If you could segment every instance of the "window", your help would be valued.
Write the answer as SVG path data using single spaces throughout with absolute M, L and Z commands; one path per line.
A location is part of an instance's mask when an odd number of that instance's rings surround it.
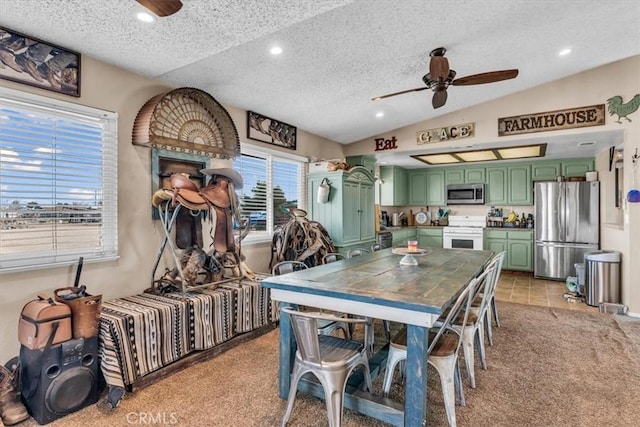
M 305 205 L 304 182 L 304 159 L 297 156 L 286 155 L 275 152 L 250 148 L 242 148 L 242 155 L 234 160 L 234 168 L 239 171 L 243 178 L 244 186 L 238 193 L 240 197 L 241 215 L 243 221 L 247 221 L 251 230 L 246 240 L 270 239 L 275 228 L 286 223 L 290 218 L 289 209 L 299 207 L 303 209 Z
M 0 94 L 0 272 L 5 272 L 72 264 L 82 257 L 87 261 L 117 258 L 117 114 L 3 88 Z

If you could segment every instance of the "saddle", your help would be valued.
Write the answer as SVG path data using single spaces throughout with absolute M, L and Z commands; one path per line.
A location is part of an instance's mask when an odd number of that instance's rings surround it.
M 198 189 L 197 185 L 186 176 L 182 174 L 173 174 L 170 178 L 170 184 L 173 190 L 173 204 L 178 203 L 194 211 L 208 210 L 212 213 L 211 219 L 215 221 L 215 232 L 213 236 L 214 240 L 213 245 L 215 250 L 222 253 L 235 251 L 235 244 L 233 234 L 233 222 L 231 210 L 231 199 L 228 193 L 227 179 L 221 176 L 217 180 L 202 188 Z

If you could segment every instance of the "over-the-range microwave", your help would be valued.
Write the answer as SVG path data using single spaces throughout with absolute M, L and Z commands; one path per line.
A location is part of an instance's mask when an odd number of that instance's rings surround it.
M 451 184 L 447 185 L 446 197 L 447 205 L 473 204 L 484 205 L 485 185 L 481 183 L 477 184 Z

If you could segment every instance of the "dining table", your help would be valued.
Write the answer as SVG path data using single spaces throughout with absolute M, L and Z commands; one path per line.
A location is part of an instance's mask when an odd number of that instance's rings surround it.
M 344 406 L 348 408 L 395 426 L 423 426 L 427 417 L 427 374 L 429 329 L 469 283 L 484 270 L 494 255 L 493 251 L 478 250 L 430 248 L 420 249 L 411 263 L 406 262 L 406 251 L 391 248 L 278 276 L 265 277 L 260 284 L 270 289 L 270 298 L 282 306 L 303 306 L 400 323 L 407 325 L 407 347 L 405 395 L 404 404 L 395 400 L 362 390 L 359 386 L 364 376 L 354 372 L 345 392 Z M 279 358 L 279 397 L 286 399 L 289 393 L 290 376 L 294 361 L 296 346 L 289 316 L 282 312 L 280 319 Z M 368 361 L 373 378 L 384 370 L 388 346 L 384 346 Z M 308 380 L 299 382 L 298 390 L 323 398 L 323 390 L 319 383 Z

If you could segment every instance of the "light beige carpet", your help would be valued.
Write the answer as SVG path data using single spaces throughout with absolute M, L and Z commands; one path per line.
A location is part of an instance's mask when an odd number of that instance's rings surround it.
M 466 407 L 456 407 L 458 426 L 637 426 L 640 422 L 640 321 L 625 317 L 602 314 L 581 313 L 568 310 L 499 303 L 502 327 L 494 329 L 494 346 L 487 349 L 488 371 L 483 371 L 476 360 L 477 389 L 471 390 L 465 377 Z M 51 426 L 124 426 L 139 425 L 210 426 L 280 426 L 286 403 L 277 394 L 278 334 L 276 330 L 239 346 L 211 360 L 186 369 L 151 386 L 127 395 L 115 410 L 106 412 L 94 405 L 53 422 Z M 289 426 L 327 426 L 324 401 L 299 394 Z M 447 425 L 437 373 L 429 369 L 429 425 Z M 344 425 L 373 427 L 385 424 L 345 409 Z M 392 390 L 392 398 L 403 399 L 403 386 L 396 380 Z M 21 426 L 38 425 L 31 418 Z M 377 378 L 375 389 L 380 390 L 381 378 Z

